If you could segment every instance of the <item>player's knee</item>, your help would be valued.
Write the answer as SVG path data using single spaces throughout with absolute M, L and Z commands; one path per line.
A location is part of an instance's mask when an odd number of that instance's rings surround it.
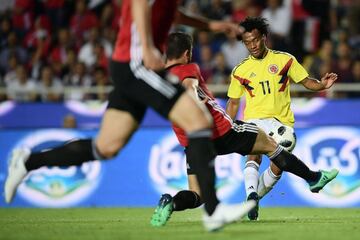
M 114 157 L 117 155 L 123 146 L 123 145 L 125 145 L 120 142 L 105 143 L 105 142 L 98 141 L 96 145 L 97 150 L 99 154 L 104 160 L 113 158 Z
M 252 154 L 259 154 L 259 153 L 263 154 L 267 154 L 267 155 L 275 151 L 278 145 L 274 139 L 269 136 L 263 131 L 260 129 L 259 128 L 259 132 L 252 150 Z
M 259 165 L 261 164 L 262 160 L 261 155 L 248 155 L 246 162 L 251 162 L 251 161 L 255 162 Z
M 271 171 L 274 175 L 279 176 L 282 174 L 282 170 L 273 163 L 271 163 L 270 166 Z
M 263 149 L 266 153 L 270 153 L 276 150 L 278 145 L 278 143 L 271 137 L 264 133 L 262 141 L 263 143 Z

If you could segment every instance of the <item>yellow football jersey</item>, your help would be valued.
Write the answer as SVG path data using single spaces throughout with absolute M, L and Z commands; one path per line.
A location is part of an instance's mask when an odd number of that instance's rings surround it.
M 284 124 L 294 126 L 294 115 L 290 107 L 290 79 L 297 83 L 305 79 L 308 75 L 307 71 L 299 64 L 295 57 L 287 53 L 268 49 L 269 50 L 264 59 L 257 59 L 251 56 L 245 59 L 233 69 L 231 76 L 231 81 L 227 95 L 231 98 L 240 98 L 244 93 L 246 96 L 246 105 L 244 113 L 244 119 L 263 118 L 269 118 L 273 117 L 278 119 Z

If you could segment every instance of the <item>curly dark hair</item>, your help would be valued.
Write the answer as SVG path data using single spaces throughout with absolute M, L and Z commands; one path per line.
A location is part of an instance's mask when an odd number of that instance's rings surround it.
M 241 22 L 240 21 L 240 26 L 242 26 L 245 30 L 245 32 L 250 32 L 255 29 L 256 29 L 263 35 L 267 36 L 269 31 L 268 28 L 269 25 L 268 24 L 266 19 L 261 17 L 247 17 L 246 19 Z

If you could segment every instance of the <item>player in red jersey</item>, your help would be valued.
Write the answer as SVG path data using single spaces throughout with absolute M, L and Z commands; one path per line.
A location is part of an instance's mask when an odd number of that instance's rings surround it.
M 208 231 L 215 230 L 247 214 L 255 205 L 254 201 L 230 206 L 219 203 L 215 189 L 215 174 L 214 167 L 211 163 L 215 156 L 213 146 L 210 140 L 212 123 L 211 118 L 206 108 L 199 104 L 186 92 L 180 83 L 163 77 L 156 72 L 164 68 L 164 60 L 161 54 L 171 25 L 175 22 L 216 31 L 231 32 L 239 33 L 239 27 L 233 23 L 218 21 L 208 21 L 187 16 L 182 12 L 178 10 L 178 1 L 172 0 L 124 0 L 122 4 L 121 24 L 110 67 L 114 88 L 109 97 L 109 103 L 103 118 L 100 130 L 96 139 L 84 139 L 72 141 L 60 147 L 45 151 L 33 153 L 28 149 L 15 149 L 11 158 L 8 175 L 5 184 L 5 199 L 7 203 L 11 202 L 18 186 L 28 173 L 43 166 L 63 166 L 80 165 L 84 162 L 95 160 L 109 159 L 115 156 L 126 144 L 137 129 L 143 118 L 147 107 L 151 107 L 160 114 L 172 121 L 185 130 L 189 143 L 187 149 L 187 156 L 194 163 L 193 167 L 197 173 L 197 178 L 205 204 L 204 219 L 204 225 Z
M 246 155 L 257 152 L 265 154 L 281 169 L 292 173 L 302 178 L 308 182 L 312 192 L 317 192 L 329 182 L 337 176 L 337 170 L 330 172 L 321 171 L 313 172 L 295 156 L 285 150 L 263 131 L 254 124 L 237 121 L 233 123 L 231 119 L 225 112 L 216 102 L 214 98 L 206 86 L 205 82 L 200 73 L 198 65 L 190 62 L 192 49 L 192 40 L 189 35 L 182 33 L 174 33 L 169 35 L 166 54 L 167 56 L 167 68 L 170 73 L 176 76 L 181 80 L 183 85 L 192 92 L 194 97 L 205 104 L 212 116 L 214 122 L 212 139 L 217 154 L 222 155 L 232 153 L 238 153 L 242 155 Z M 189 189 L 178 192 L 174 197 L 168 194 L 163 194 L 151 219 L 152 226 L 164 226 L 169 219 L 173 211 L 179 211 L 199 207 L 202 202 L 201 191 L 198 186 L 197 177 L 196 179 L 197 169 L 193 168 L 193 159 L 188 156 L 188 144 L 187 137 L 183 129 L 175 124 L 173 124 L 173 129 L 181 145 L 185 147 L 185 154 L 186 154 Z M 326 180 L 322 180 L 325 175 Z

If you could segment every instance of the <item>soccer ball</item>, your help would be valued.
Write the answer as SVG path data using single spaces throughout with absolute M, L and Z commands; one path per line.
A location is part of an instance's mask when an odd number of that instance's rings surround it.
M 296 136 L 292 128 L 284 125 L 282 126 L 281 126 L 277 129 L 274 131 L 272 131 L 268 134 L 272 137 L 273 137 L 276 142 L 282 146 L 288 151 L 291 152 L 294 148 L 296 144 Z

